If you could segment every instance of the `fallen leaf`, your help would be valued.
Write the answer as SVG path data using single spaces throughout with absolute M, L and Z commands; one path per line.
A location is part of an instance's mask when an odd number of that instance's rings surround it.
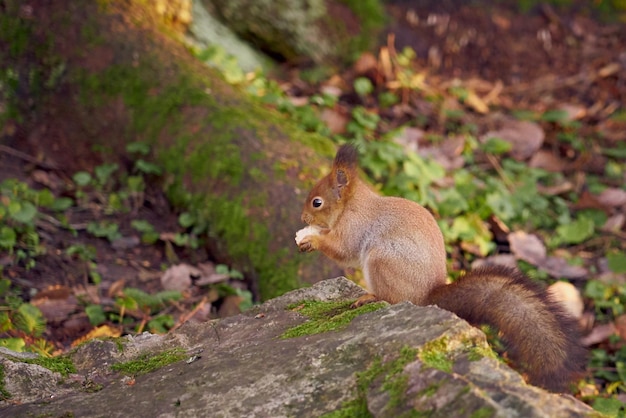
M 320 118 L 326 125 L 333 134 L 341 134 L 345 132 L 349 120 L 347 116 L 339 111 L 338 110 L 325 108 L 320 115 Z
M 573 104 L 563 104 L 559 106 L 554 110 L 564 113 L 564 121 L 573 121 L 578 120 L 584 118 L 587 114 L 587 108 L 581 105 Z
M 543 169 L 550 172 L 561 172 L 566 168 L 566 163 L 553 152 L 546 150 L 540 149 L 532 155 L 528 163 L 529 167 L 534 168 L 538 168 Z
M 517 258 L 536 266 L 544 260 L 547 254 L 546 249 L 542 241 L 535 235 L 527 233 L 523 231 L 517 231 L 508 235 L 508 240 L 510 245 L 511 251 Z
M 622 230 L 626 222 L 626 214 L 622 213 L 618 213 L 609 217 L 605 223 L 600 229 L 606 232 L 616 232 Z
M 378 63 L 376 57 L 372 53 L 368 52 L 363 52 L 359 57 L 354 64 L 353 67 L 354 70 L 357 75 L 365 75 L 377 71 Z
M 418 152 L 418 144 L 420 139 L 424 137 L 424 131 L 418 128 L 412 127 L 404 127 L 392 139 L 392 141 L 401 146 L 407 151 Z
M 48 288 L 39 292 L 32 298 L 31 303 L 39 309 L 48 322 L 58 323 L 68 318 L 69 315 L 77 310 L 78 306 L 78 302 L 71 289 L 65 286 L 57 285 Z
M 187 264 L 179 264 L 171 267 L 166 270 L 161 277 L 161 285 L 166 290 L 172 290 L 183 291 L 188 289 L 193 285 L 192 276 L 198 277 L 202 276 L 202 272 L 197 268 Z
M 581 339 L 581 344 L 586 347 L 588 347 L 602 342 L 607 340 L 610 336 L 615 335 L 617 331 L 615 325 L 612 323 L 608 323 L 595 326 L 590 333 Z
M 125 284 L 125 279 L 119 279 L 112 283 L 107 292 L 107 297 L 112 298 L 118 296 L 121 294 L 124 288 Z
M 622 340 L 626 340 L 626 315 L 623 314 L 621 315 L 615 319 L 614 323 L 618 334 Z
M 481 137 L 481 141 L 485 142 L 492 138 L 498 138 L 511 144 L 512 148 L 509 153 L 513 159 L 520 161 L 526 160 L 536 153 L 540 149 L 544 142 L 545 134 L 543 130 L 537 123 L 528 121 L 522 121 L 507 119 L 501 129 L 488 132 Z
M 616 188 L 607 188 L 600 193 L 597 197 L 597 201 L 601 204 L 607 207 L 611 208 L 620 207 L 626 205 L 626 191 L 622 189 Z
M 570 314 L 574 318 L 579 318 L 582 316 L 584 309 L 584 304 L 579 290 L 575 286 L 568 282 L 562 281 L 558 281 L 548 287 L 548 292 L 553 296 L 554 300 L 559 302 L 564 308 L 566 312 Z
M 603 210 L 604 206 L 598 201 L 597 196 L 590 193 L 586 190 L 583 190 L 573 207 L 578 210 L 583 209 L 599 209 Z
M 463 102 L 469 106 L 477 112 L 482 114 L 486 114 L 489 110 L 489 108 L 485 102 L 473 91 L 469 90 L 468 95 Z
M 102 325 L 95 328 L 85 335 L 73 341 L 71 345 L 73 348 L 87 341 L 97 338 L 102 338 L 111 337 L 116 338 L 122 335 L 122 330 L 123 329 L 108 325 Z
M 579 266 L 575 266 L 568 264 L 564 258 L 556 257 L 546 257 L 545 259 L 540 261 L 536 266 L 550 274 L 552 276 L 557 278 L 578 279 L 587 277 L 589 273 L 586 268 Z

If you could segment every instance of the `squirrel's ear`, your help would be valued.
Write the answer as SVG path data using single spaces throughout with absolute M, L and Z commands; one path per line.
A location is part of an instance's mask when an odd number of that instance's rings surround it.
M 332 173 L 334 184 L 334 188 L 333 186 L 335 197 L 338 199 L 345 197 L 345 191 L 350 185 L 353 179 L 357 174 L 357 150 L 353 145 L 347 144 L 340 147 L 334 160 Z

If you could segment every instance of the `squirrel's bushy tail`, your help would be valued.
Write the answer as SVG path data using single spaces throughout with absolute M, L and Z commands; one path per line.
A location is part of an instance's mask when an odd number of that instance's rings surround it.
M 563 391 L 574 375 L 583 371 L 586 357 L 586 351 L 579 342 L 579 331 L 575 320 L 567 315 L 557 302 L 553 301 L 549 293 L 517 271 L 503 267 L 484 267 L 472 271 L 451 284 L 437 288 L 430 294 L 428 302 L 455 313 L 460 317 L 475 325 L 488 324 L 497 327 L 502 334 L 511 356 L 518 366 L 527 373 L 530 383 L 555 391 Z

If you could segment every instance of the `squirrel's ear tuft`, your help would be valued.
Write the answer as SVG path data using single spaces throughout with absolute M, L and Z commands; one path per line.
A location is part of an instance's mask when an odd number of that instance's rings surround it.
M 358 150 L 354 145 L 350 144 L 343 144 L 339 149 L 334 160 L 333 165 L 336 168 L 344 168 L 352 170 L 356 169 L 358 162 Z
M 340 199 L 345 198 L 351 194 L 353 189 L 353 182 L 356 178 L 357 174 L 358 154 L 357 148 L 350 144 L 340 146 L 333 163 L 332 175 L 333 181 L 333 190 L 335 198 L 339 200 Z

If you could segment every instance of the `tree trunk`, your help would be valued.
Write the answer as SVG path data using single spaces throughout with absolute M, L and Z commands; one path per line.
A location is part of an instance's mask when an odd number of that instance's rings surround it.
M 302 227 L 299 217 L 306 192 L 327 166 L 334 147 L 327 139 L 299 131 L 283 116 L 266 108 L 223 80 L 219 75 L 196 60 L 175 37 L 173 28 L 164 24 L 143 2 L 113 1 L 109 2 L 80 0 L 68 2 L 34 0 L 26 4 L 17 0 L 0 0 L 0 82 L 0 103 L 5 110 L 0 119 L 4 142 L 43 156 L 46 162 L 60 166 L 69 174 L 107 161 L 130 162 L 125 146 L 138 140 L 150 144 L 153 160 L 164 168 L 163 186 L 172 203 L 208 225 L 206 236 L 211 250 L 220 262 L 226 262 L 243 271 L 264 300 L 306 283 L 310 283 L 337 273 L 330 263 L 316 256 L 299 254 L 293 238 L 296 230 Z

